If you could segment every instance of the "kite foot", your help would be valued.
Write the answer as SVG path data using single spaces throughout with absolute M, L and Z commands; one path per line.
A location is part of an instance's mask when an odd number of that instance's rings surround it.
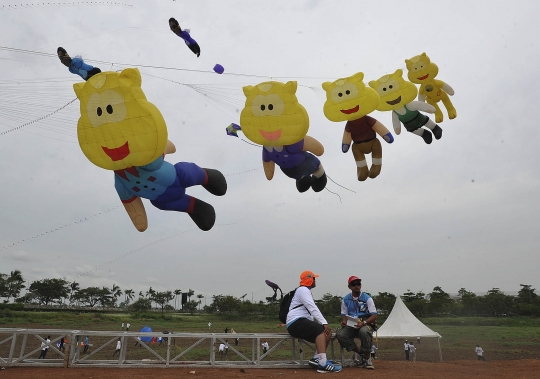
M 169 25 L 171 30 L 176 34 L 180 33 L 180 29 L 178 21 L 174 18 L 170 18 L 169 21 Z
M 455 108 L 449 108 L 451 109 L 447 109 L 448 113 L 450 119 L 453 119 L 457 117 L 457 112 Z
M 325 187 L 327 183 L 327 178 L 326 173 L 322 173 L 324 174 L 319 178 L 313 177 L 313 180 L 311 186 L 314 192 L 318 192 L 322 191 Z
M 432 130 L 432 132 L 436 139 L 439 140 L 442 136 L 442 134 L 443 130 L 437 125 L 435 125 L 435 126 Z
M 357 172 L 358 180 L 360 181 L 364 181 L 367 179 L 369 172 L 369 171 L 366 165 L 362 167 L 357 167 Z
M 222 196 L 226 193 L 227 189 L 227 184 L 226 180 L 224 176 L 220 171 L 213 169 L 203 168 L 207 174 L 208 178 L 206 184 L 202 185 L 207 191 L 216 196 Z
M 194 207 L 192 212 L 188 214 L 195 223 L 201 230 L 206 231 L 210 230 L 213 226 L 215 222 L 216 216 L 213 206 L 203 201 L 196 198 L 193 198 L 195 201 Z
M 439 109 L 437 109 L 435 113 L 435 119 L 436 123 L 439 123 L 443 121 L 443 114 L 441 110 Z
M 301 193 L 305 192 L 311 187 L 312 181 L 312 176 L 308 176 L 305 176 L 298 180 L 296 180 L 296 184 L 297 190 Z
M 380 164 L 373 164 L 370 169 L 369 173 L 369 177 L 373 179 L 377 177 L 380 173 L 382 168 L 382 165 Z
M 65 66 L 70 67 L 71 63 L 71 57 L 70 57 L 65 49 L 61 47 L 58 47 L 57 52 L 57 54 L 60 60 Z
M 423 132 L 421 136 L 426 144 L 431 144 L 433 138 L 432 137 L 432 133 L 427 130 L 423 129 Z

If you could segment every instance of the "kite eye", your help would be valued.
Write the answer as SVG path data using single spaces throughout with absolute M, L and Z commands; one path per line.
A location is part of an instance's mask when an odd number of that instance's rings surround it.
M 112 114 L 113 112 L 113 108 L 110 104 L 108 105 L 107 105 L 106 109 L 109 114 Z
M 103 112 L 102 111 L 101 107 L 98 107 L 97 110 L 97 115 L 100 116 L 101 116 Z

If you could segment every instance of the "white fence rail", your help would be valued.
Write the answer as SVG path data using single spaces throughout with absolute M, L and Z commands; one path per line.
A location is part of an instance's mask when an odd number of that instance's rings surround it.
M 0 328 L 0 366 L 87 367 L 91 366 L 108 367 L 177 367 L 181 366 L 258 367 L 290 367 L 299 368 L 308 367 L 307 362 L 312 356 L 315 349 L 313 344 L 292 337 L 288 334 L 262 333 L 183 333 L 96 331 L 49 329 L 32 329 Z M 38 359 L 42 349 L 42 344 L 49 335 L 51 340 L 45 359 Z M 334 338 L 327 353 L 334 358 Z M 265 354 L 262 345 L 265 339 L 271 346 Z M 62 337 L 67 341 L 63 350 L 58 346 Z M 227 350 L 219 351 L 219 344 L 229 345 Z M 120 351 L 116 351 L 117 341 L 121 343 Z M 88 336 L 88 348 L 83 345 Z

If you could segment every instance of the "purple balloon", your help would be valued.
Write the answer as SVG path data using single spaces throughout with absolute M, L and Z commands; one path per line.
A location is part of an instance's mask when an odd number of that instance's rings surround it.
M 221 74 L 224 72 L 224 67 L 219 64 L 216 64 L 213 69 L 216 73 Z

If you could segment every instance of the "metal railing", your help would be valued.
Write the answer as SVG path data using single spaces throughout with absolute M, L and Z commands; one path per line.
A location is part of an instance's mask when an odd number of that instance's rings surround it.
M 0 328 L 0 366 L 39 366 L 62 367 L 168 367 L 191 366 L 248 367 L 290 367 L 299 368 L 308 367 L 304 356 L 308 351 L 307 359 L 311 358 L 315 348 L 313 344 L 293 337 L 285 333 L 189 333 L 94 331 L 51 329 L 34 329 Z M 37 358 L 48 335 L 50 342 L 44 359 Z M 327 353 L 334 358 L 334 338 Z M 262 346 L 265 339 L 271 347 L 264 353 Z M 67 341 L 63 350 L 59 345 L 61 338 Z M 229 347 L 220 352 L 218 344 Z M 85 350 L 84 342 L 87 336 L 89 343 Z M 117 341 L 120 341 L 120 350 L 116 351 Z

